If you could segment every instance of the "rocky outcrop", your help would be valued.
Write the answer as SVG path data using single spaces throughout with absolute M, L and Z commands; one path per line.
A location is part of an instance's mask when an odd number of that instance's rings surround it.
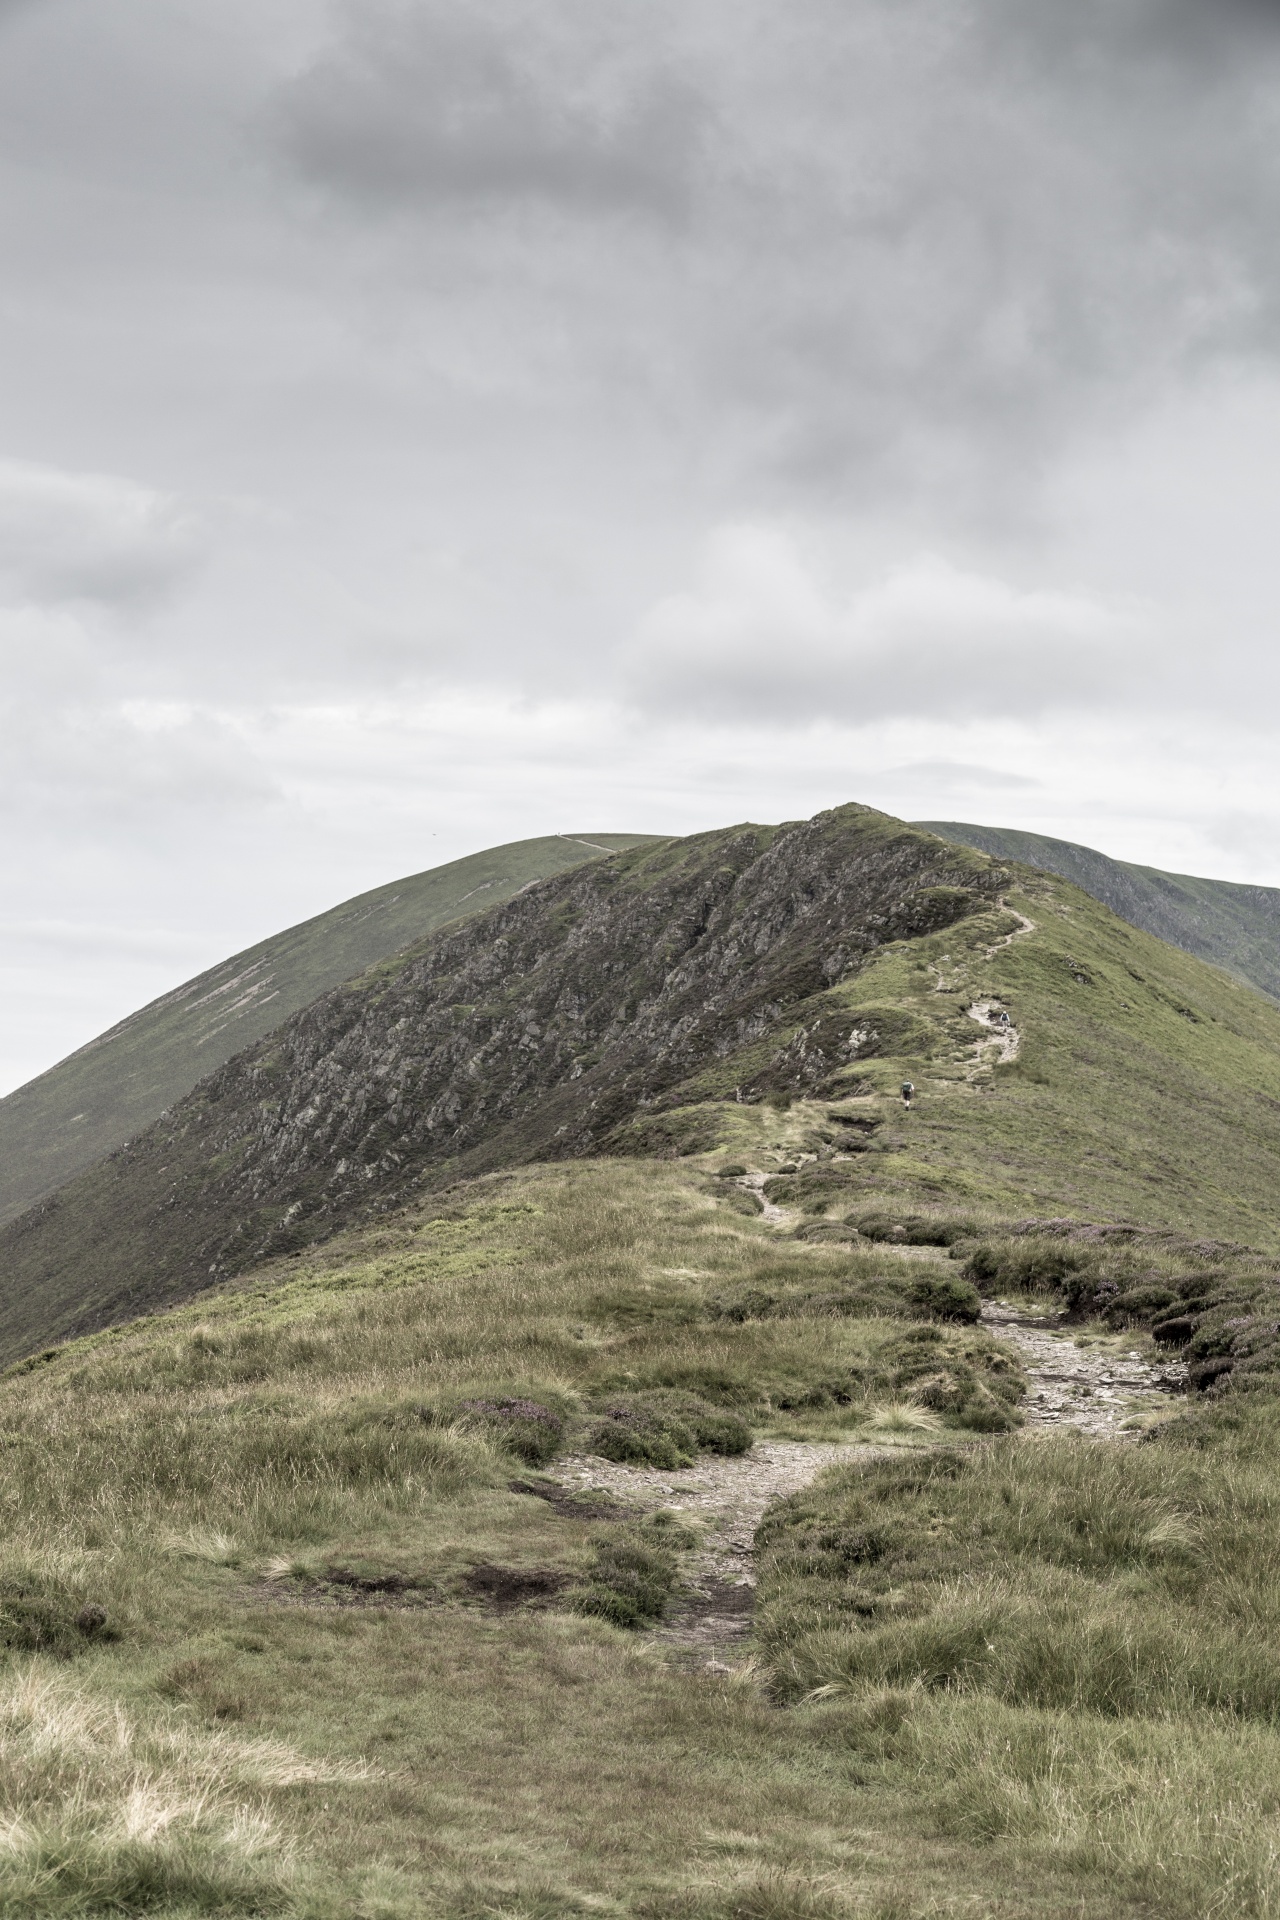
M 813 1090 L 861 1043 L 829 990 L 887 941 L 930 933 L 992 903 L 1005 876 L 990 860 L 865 808 L 847 807 L 778 829 L 747 826 L 629 851 L 551 879 L 325 996 L 213 1074 L 145 1133 L 0 1234 L 6 1312 L 18 1289 L 66 1297 L 58 1331 L 76 1330 L 174 1298 L 397 1199 L 416 1181 L 544 1158 L 606 1151 L 638 1117 L 667 1115 L 686 1098 L 751 1097 L 771 1086 Z

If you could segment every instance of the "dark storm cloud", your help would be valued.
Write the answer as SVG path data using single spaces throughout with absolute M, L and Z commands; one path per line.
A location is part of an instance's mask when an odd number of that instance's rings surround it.
M 661 58 L 643 51 L 647 25 L 638 36 L 609 30 L 607 10 L 575 0 L 514 20 L 508 9 L 443 5 L 434 3 L 408 9 L 362 8 L 351 14 L 346 39 L 285 90 L 279 102 L 282 139 L 303 171 L 366 204 L 380 200 L 429 208 L 449 202 L 539 199 L 596 211 L 639 210 L 668 217 L 685 204 L 703 107 L 692 87 Z
M 457 304 L 499 282 L 512 313 L 557 284 L 578 372 L 618 383 L 620 338 L 652 394 L 685 416 L 689 438 L 712 435 L 777 487 L 860 489 L 892 481 L 933 493 L 994 485 L 1002 508 L 1032 466 L 1087 414 L 1147 398 L 1180 369 L 1207 356 L 1271 351 L 1280 335 L 1280 270 L 1272 240 L 1280 210 L 1277 10 L 1259 0 L 1197 6 L 1190 0 L 990 0 L 975 9 L 956 0 L 806 0 L 784 9 L 753 0 L 638 9 L 568 0 L 537 9 L 499 0 L 465 10 L 432 4 L 351 10 L 336 40 L 275 99 L 275 135 L 302 176 L 359 206 L 414 214 L 404 253 L 433 256 L 433 225 L 471 219 L 478 253 L 470 268 L 451 255 Z M 587 221 L 626 208 L 680 214 L 657 253 L 652 233 L 547 231 L 522 251 L 492 218 L 496 209 L 534 204 Z

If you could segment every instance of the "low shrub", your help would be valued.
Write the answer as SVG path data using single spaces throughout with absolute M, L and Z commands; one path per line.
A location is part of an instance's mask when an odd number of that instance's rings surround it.
M 614 1461 L 657 1466 L 669 1470 L 691 1465 L 699 1450 L 728 1455 L 738 1455 L 750 1449 L 753 1435 L 745 1420 L 726 1408 L 712 1405 L 695 1394 L 676 1390 L 621 1395 L 603 1404 L 587 1437 L 588 1450 Z
M 587 1450 L 611 1461 L 674 1470 L 692 1465 L 697 1452 L 697 1441 L 690 1427 L 660 1410 L 639 1396 L 616 1400 L 602 1407 L 586 1438 Z
M 970 1280 L 951 1274 L 923 1274 L 911 1284 L 908 1294 L 909 1304 L 916 1313 L 938 1320 L 974 1324 L 980 1319 L 982 1298 Z
M 676 1560 L 667 1548 L 641 1536 L 638 1530 L 620 1529 L 595 1544 L 592 1565 L 583 1584 L 570 1593 L 570 1603 L 577 1612 L 605 1619 L 615 1626 L 635 1630 L 662 1619 L 676 1582 Z
M 739 1324 L 747 1321 L 772 1317 L 784 1301 L 784 1296 L 762 1287 L 748 1287 L 734 1294 L 713 1295 L 706 1301 L 706 1311 L 709 1318 Z
M 104 1607 L 72 1584 L 37 1568 L 7 1567 L 0 1575 L 0 1646 L 9 1651 L 40 1653 L 66 1659 L 83 1650 L 90 1641 L 113 1639 L 117 1633 Z
M 942 1417 L 945 1425 L 990 1433 L 1006 1432 L 1021 1424 L 1018 1403 L 1025 1392 L 1025 1382 L 1016 1362 L 1003 1346 L 982 1336 L 958 1343 L 945 1337 L 940 1328 L 924 1324 L 900 1335 L 883 1354 L 883 1363 L 891 1368 L 891 1384 L 918 1404 Z
M 948 1247 L 975 1237 L 981 1230 L 972 1219 L 962 1217 L 942 1218 L 918 1215 L 897 1216 L 881 1212 L 872 1212 L 854 1217 L 854 1223 L 862 1236 L 872 1241 L 912 1245 L 926 1245 Z
M 538 1400 L 516 1396 L 464 1400 L 456 1404 L 455 1414 L 466 1422 L 480 1425 L 501 1445 L 530 1466 L 543 1466 L 549 1463 L 560 1449 L 565 1434 L 565 1421 L 558 1411 Z
M 1098 1279 L 1099 1264 L 1096 1252 L 1052 1241 L 1010 1244 L 984 1243 L 971 1250 L 962 1270 L 963 1277 L 985 1294 L 999 1291 L 1032 1292 L 1063 1289 L 1071 1306 Z

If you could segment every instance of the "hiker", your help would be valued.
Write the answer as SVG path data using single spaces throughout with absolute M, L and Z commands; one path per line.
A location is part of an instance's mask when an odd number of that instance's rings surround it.
M 910 1110 L 915 1089 L 910 1080 L 902 1082 L 901 1091 L 904 1107 L 908 1110 Z
M 999 1009 L 995 1016 L 996 1024 L 1006 1029 L 1010 1024 L 1010 1017 L 1008 1011 L 1004 1009 Z

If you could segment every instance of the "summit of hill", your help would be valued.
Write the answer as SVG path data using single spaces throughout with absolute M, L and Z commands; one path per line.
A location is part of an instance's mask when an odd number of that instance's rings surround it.
M 460 924 L 443 928 L 316 1000 L 217 1070 L 150 1127 L 9 1225 L 0 1236 L 0 1354 L 10 1355 L 166 1304 L 461 1178 L 530 1163 L 605 1154 L 678 1157 L 749 1141 L 763 1111 L 805 1102 L 839 1165 L 808 1174 L 854 1199 L 1127 1219 L 1274 1242 L 1280 1232 L 1280 1008 L 1198 960 L 1132 927 L 1070 882 L 972 850 L 853 804 L 778 828 L 750 825 L 622 850 L 542 881 Z M 910 1112 L 898 1096 L 904 1080 L 917 1089 Z

